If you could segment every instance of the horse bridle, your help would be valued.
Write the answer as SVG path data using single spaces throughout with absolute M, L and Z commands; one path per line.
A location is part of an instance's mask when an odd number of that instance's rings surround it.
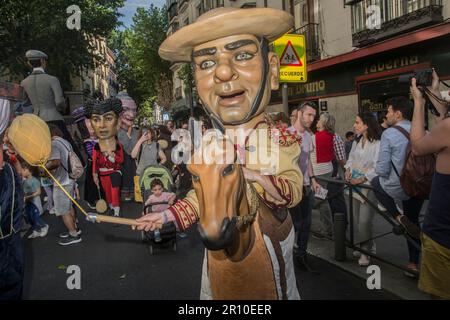
M 240 229 L 252 223 L 257 213 L 260 203 L 259 197 L 254 187 L 250 182 L 246 181 L 245 180 L 247 198 L 249 206 L 249 213 L 246 214 L 242 216 L 239 216 L 235 217 L 236 222 L 236 226 L 239 230 Z

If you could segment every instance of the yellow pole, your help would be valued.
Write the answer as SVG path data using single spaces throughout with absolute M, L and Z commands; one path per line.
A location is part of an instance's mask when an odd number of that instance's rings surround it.
M 138 225 L 138 224 L 135 219 L 130 219 L 117 217 L 113 217 L 102 215 L 94 214 L 96 215 L 91 215 L 86 212 L 78 203 L 67 191 L 60 183 L 50 172 L 45 166 L 44 164 L 40 164 L 40 165 L 46 172 L 50 177 L 61 189 L 78 208 L 85 216 L 99 222 L 106 222 L 127 225 Z

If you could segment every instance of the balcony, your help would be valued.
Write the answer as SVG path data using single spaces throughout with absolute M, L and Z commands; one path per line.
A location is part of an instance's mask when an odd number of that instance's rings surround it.
M 178 7 L 178 9 L 180 13 L 185 11 L 189 5 L 189 0 L 179 0 Z
M 415 30 L 439 23 L 443 21 L 443 12 L 442 0 L 363 0 L 357 1 L 347 1 L 346 4 L 352 6 L 352 30 L 353 46 L 357 47 L 361 47 L 395 36 L 399 34 Z M 377 21 L 377 14 L 379 18 Z
M 171 0 L 167 2 L 167 8 L 169 20 L 170 23 L 178 14 L 178 1 L 176 0 Z
M 182 87 L 180 86 L 181 87 L 177 87 L 175 90 L 175 100 L 179 100 L 182 99 L 183 95 L 182 97 Z
M 320 48 L 319 43 L 320 45 L 319 36 L 319 24 L 314 23 L 310 23 L 294 31 L 295 34 L 300 34 L 305 36 L 306 50 L 306 54 L 307 62 L 315 61 L 321 59 Z

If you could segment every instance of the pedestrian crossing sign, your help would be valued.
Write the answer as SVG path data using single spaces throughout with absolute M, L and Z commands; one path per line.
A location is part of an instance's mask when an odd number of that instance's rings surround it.
M 286 34 L 273 42 L 274 49 L 280 60 L 280 82 L 307 82 L 306 56 L 305 39 L 303 35 Z

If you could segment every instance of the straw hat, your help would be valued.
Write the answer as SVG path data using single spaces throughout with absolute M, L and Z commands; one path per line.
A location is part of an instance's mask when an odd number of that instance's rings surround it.
M 195 23 L 185 26 L 166 39 L 161 45 L 159 49 L 159 55 L 166 60 L 180 62 L 190 62 L 193 48 L 206 42 L 234 35 L 245 34 L 251 34 L 260 37 L 264 37 L 271 43 L 294 27 L 294 17 L 285 11 L 269 8 L 263 8 L 241 9 L 228 7 L 215 9 L 208 12 L 199 17 Z

